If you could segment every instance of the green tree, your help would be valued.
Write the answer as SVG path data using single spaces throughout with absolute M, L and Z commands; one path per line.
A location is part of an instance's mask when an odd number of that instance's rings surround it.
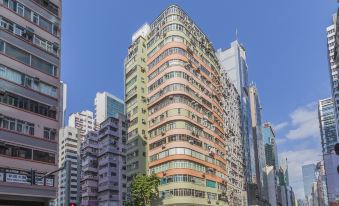
M 137 206 L 146 206 L 150 205 L 152 199 L 154 199 L 158 198 L 159 192 L 158 187 L 160 183 L 160 179 L 154 174 L 150 175 L 137 175 L 133 180 L 130 187 L 131 191 L 130 198 L 128 205 Z

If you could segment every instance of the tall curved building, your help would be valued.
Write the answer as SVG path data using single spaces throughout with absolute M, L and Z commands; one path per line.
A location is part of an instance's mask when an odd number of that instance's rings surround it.
M 146 64 L 145 76 L 139 75 L 137 69 L 134 75 L 129 74 L 126 80 L 126 109 L 130 119 L 129 137 L 136 127 L 146 127 L 147 133 L 140 135 L 147 144 L 144 149 L 146 154 L 144 160 L 137 160 L 146 162 L 146 172 L 155 174 L 161 178 L 160 197 L 156 205 L 227 205 L 231 203 L 235 205 L 242 205 L 244 193 L 243 182 L 243 151 L 241 147 L 239 96 L 234 86 L 230 82 L 225 72 L 221 70 L 211 42 L 186 13 L 176 5 L 172 5 L 167 8 L 149 25 L 145 25 L 134 34 L 131 41 L 140 43 L 140 39 L 145 40 L 138 51 L 130 50 L 125 62 L 126 75 L 135 66 L 130 59 L 134 59 L 136 65 L 139 59 Z M 136 107 L 140 110 L 146 104 L 146 119 L 136 115 L 139 120 L 135 122 L 132 110 Z M 130 92 L 134 88 L 144 88 L 145 94 L 136 93 L 133 101 Z M 145 95 L 147 101 L 138 101 L 139 97 Z M 135 160 L 129 160 L 127 155 L 127 165 L 131 165 Z M 128 83 L 135 77 L 135 85 Z M 137 101 L 133 106 L 129 106 L 129 102 Z M 133 138 L 129 138 L 129 142 L 134 142 Z M 127 152 L 133 154 L 134 149 Z M 139 82 L 139 78 L 144 80 Z M 139 134 L 141 129 L 137 129 Z

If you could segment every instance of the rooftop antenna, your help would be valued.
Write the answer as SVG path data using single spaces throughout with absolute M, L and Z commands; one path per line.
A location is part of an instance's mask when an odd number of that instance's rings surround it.
M 238 29 L 236 27 L 236 39 L 238 42 Z

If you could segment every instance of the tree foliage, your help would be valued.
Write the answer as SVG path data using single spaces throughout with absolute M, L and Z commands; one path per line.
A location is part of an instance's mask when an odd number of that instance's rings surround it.
M 160 183 L 160 179 L 154 174 L 150 175 L 137 175 L 133 180 L 130 187 L 131 191 L 130 198 L 128 205 L 135 206 L 146 206 L 150 205 L 152 199 L 154 199 L 158 198 L 159 194 L 159 192 L 158 187 Z

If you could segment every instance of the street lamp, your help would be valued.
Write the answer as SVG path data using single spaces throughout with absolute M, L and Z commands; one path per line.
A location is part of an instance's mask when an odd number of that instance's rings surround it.
M 70 185 L 71 167 L 71 162 L 70 160 L 66 160 L 63 166 L 54 171 L 46 173 L 46 174 L 41 177 L 38 177 L 37 179 L 42 180 L 42 179 L 58 172 L 62 170 L 65 170 L 66 172 L 65 189 L 65 205 L 74 206 L 78 206 L 74 203 L 70 203 Z M 35 171 L 33 170 L 31 170 L 31 184 L 35 184 L 36 179 L 35 177 Z

